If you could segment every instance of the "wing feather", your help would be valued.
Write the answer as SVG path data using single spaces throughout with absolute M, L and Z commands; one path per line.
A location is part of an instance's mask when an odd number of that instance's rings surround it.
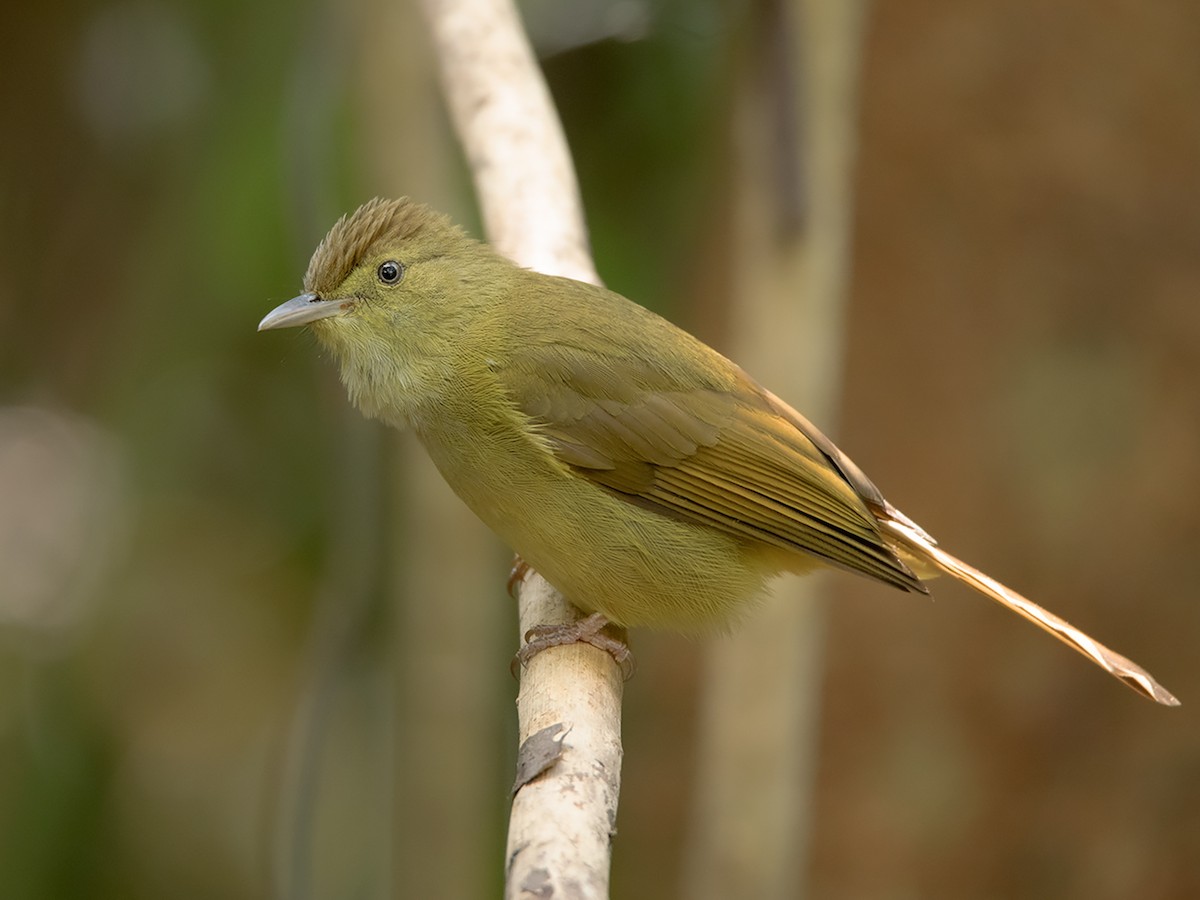
M 925 590 L 916 576 L 885 542 L 872 507 L 879 491 L 855 468 L 847 475 L 838 450 L 812 426 L 734 367 L 727 382 L 687 389 L 678 375 L 638 358 L 622 358 L 619 378 L 597 354 L 568 343 L 527 347 L 518 362 L 501 372 L 516 404 L 561 461 L 579 475 L 637 505 L 723 531 L 741 540 L 806 554 L 908 590 Z

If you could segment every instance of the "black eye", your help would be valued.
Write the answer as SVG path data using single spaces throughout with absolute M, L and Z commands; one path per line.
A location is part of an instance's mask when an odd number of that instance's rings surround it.
M 389 285 L 395 284 L 400 281 L 404 271 L 402 264 L 393 260 L 389 260 L 380 264 L 377 270 L 377 276 L 382 283 Z

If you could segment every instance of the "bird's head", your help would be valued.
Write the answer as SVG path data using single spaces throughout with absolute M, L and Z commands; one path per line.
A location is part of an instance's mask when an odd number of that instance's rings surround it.
M 374 199 L 337 222 L 315 251 L 304 279 L 304 292 L 269 312 L 258 325 L 259 331 L 307 325 L 340 362 L 343 378 L 355 402 L 370 415 L 385 414 L 402 393 L 412 395 L 438 366 L 448 359 L 469 309 L 485 301 L 499 257 L 467 236 L 444 215 L 404 197 L 398 200 Z

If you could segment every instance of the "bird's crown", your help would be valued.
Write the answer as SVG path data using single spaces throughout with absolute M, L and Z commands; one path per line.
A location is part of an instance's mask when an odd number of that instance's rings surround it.
M 447 217 L 424 205 L 405 197 L 398 199 L 376 198 L 362 205 L 354 212 L 339 219 L 316 249 L 310 261 L 304 280 L 304 290 L 327 297 L 376 246 L 410 242 L 425 235 L 441 237 L 463 237 L 463 233 Z

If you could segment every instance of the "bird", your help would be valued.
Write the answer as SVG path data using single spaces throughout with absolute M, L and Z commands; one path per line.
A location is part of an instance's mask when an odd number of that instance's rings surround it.
M 267 313 L 258 331 L 306 325 L 335 360 L 351 401 L 367 416 L 414 432 L 446 481 L 476 515 L 589 618 L 592 635 L 606 623 L 698 634 L 731 628 L 752 610 L 774 576 L 828 567 L 843 569 L 905 591 L 928 593 L 927 580 L 939 574 L 950 575 L 1053 635 L 1140 694 L 1165 706 L 1180 704 L 1145 669 L 950 553 L 887 499 L 861 469 L 810 421 L 716 350 L 635 302 L 600 286 L 521 268 L 426 205 L 410 199 L 374 199 L 337 221 L 315 250 L 304 277 L 302 293 Z

